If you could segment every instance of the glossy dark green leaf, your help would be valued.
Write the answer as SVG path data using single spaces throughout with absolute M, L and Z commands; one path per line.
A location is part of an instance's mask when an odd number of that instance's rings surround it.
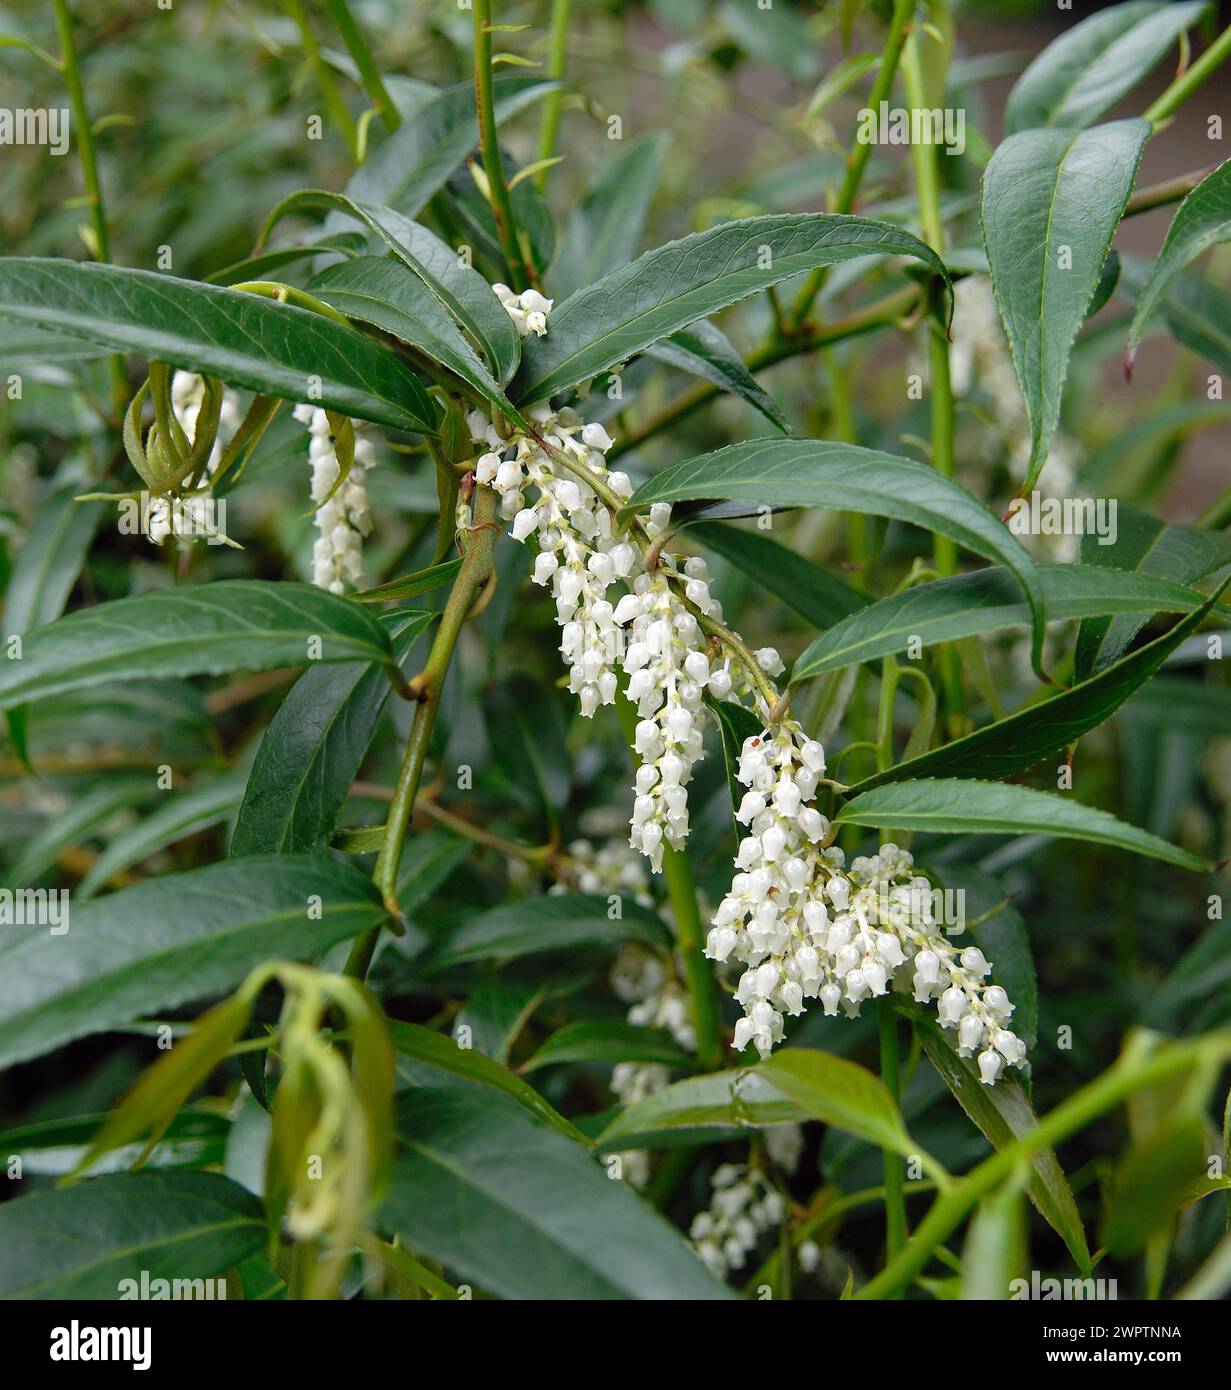
M 588 1152 L 503 1097 L 455 1089 L 423 1089 L 405 1094 L 397 1109 L 398 1150 L 389 1196 L 376 1217 L 381 1228 L 398 1234 L 406 1246 L 441 1261 L 454 1278 L 506 1299 L 719 1299 L 733 1296 L 708 1270 L 677 1231 L 620 1181 L 613 1181 Z
M 449 582 L 456 577 L 462 563 L 460 558 L 426 568 L 350 596 L 354 601 L 364 603 L 380 603 L 416 597 Z
M 1086 680 L 937 749 L 902 762 L 857 784 L 856 791 L 923 776 L 973 777 L 1004 776 L 1027 767 L 1071 743 L 1106 720 L 1159 669 L 1173 650 L 1205 620 L 1213 602 L 1211 598 L 1164 634 Z
M 549 291 L 563 298 L 635 257 L 642 245 L 647 217 L 668 141 L 668 136 L 657 132 L 631 141 L 626 149 L 606 163 L 573 209 L 549 271 Z
M 411 119 L 404 121 L 397 131 L 384 140 L 352 177 L 346 193 L 357 200 L 385 204 L 413 217 L 441 189 L 453 172 L 478 147 L 479 137 L 473 82 L 468 80 L 446 90 L 417 109 Z M 511 75 L 497 78 L 493 85 L 493 101 L 497 123 L 502 123 L 561 85 L 558 81 L 532 76 Z
M 143 1278 L 173 1281 L 201 1280 L 218 1276 L 258 1250 L 269 1239 L 262 1204 L 246 1190 L 217 1173 L 150 1171 L 104 1176 L 66 1188 L 46 1189 L 0 1205 L 0 1299 L 59 1299 L 115 1301 L 121 1297 L 121 1282 L 130 1279 L 138 1290 Z
M 1122 504 L 1118 510 L 1117 540 L 1110 546 L 1099 546 L 1091 536 L 1083 538 L 1081 558 L 1083 565 L 1106 566 L 1117 572 L 1128 571 L 1185 585 L 1197 582 L 1231 562 L 1231 537 L 1221 532 L 1168 524 Z M 1105 668 L 1119 658 L 1145 621 L 1141 616 L 1122 616 L 1105 619 L 1087 619 L 1080 626 L 1075 655 L 1075 671 L 1080 678 Z
M 1110 109 L 1158 64 L 1186 30 L 1197 24 L 1209 7 L 1205 0 L 1188 3 L 1163 3 L 1159 0 L 1130 0 L 1093 14 L 1062 33 L 1031 62 L 1010 92 L 1005 109 L 1005 128 L 1008 135 L 1034 127 L 1051 126 L 1074 129 L 1088 126 Z
M 931 249 L 901 228 L 859 217 L 822 214 L 789 214 L 746 219 L 727 223 L 661 246 L 583 288 L 555 307 L 546 338 L 527 340 L 514 394 L 522 405 L 554 396 L 723 308 L 800 272 L 867 255 L 882 254 L 912 256 L 940 274 L 944 267 Z
M 503 904 L 459 926 L 429 950 L 423 968 L 434 971 L 483 960 L 511 958 L 590 945 L 614 947 L 629 940 L 661 945 L 668 941 L 666 929 L 655 914 L 624 897 L 618 901 L 618 916 L 606 896 L 562 893 Z
M 780 406 L 758 383 L 724 333 L 708 320 L 701 320 L 648 348 L 651 357 L 717 386 L 721 390 L 738 396 L 787 434 L 793 432 Z
M 1013 784 L 959 779 L 921 779 L 873 788 L 858 795 L 844 805 L 836 818 L 839 823 L 897 831 L 908 830 L 944 834 L 1036 834 L 1077 839 L 1143 854 L 1195 872 L 1209 871 L 1209 862 L 1098 809 L 1084 805 L 1068 797 Z
M 992 1086 L 983 1085 L 973 1064 L 956 1053 L 942 1030 L 931 1019 L 920 1019 L 914 1024 L 927 1055 L 968 1117 L 996 1149 L 1002 1149 L 1036 1127 L 1038 1121 L 1020 1084 L 1012 1076 L 1003 1076 Z M 1032 1202 L 1065 1243 L 1083 1275 L 1090 1270 L 1090 1257 L 1084 1228 L 1068 1181 L 1051 1147 L 1036 1151 L 1031 1160 L 1032 1175 L 1026 1190 Z
M 571 761 L 566 748 L 567 718 L 555 693 L 524 673 L 515 673 L 506 680 L 490 685 L 484 694 L 484 709 L 492 740 L 492 759 L 506 780 L 509 790 L 528 804 L 540 809 L 548 824 L 554 827 L 568 795 L 572 774 Z
M 1031 429 L 1031 450 L 1023 492 L 1032 488 L 1045 461 L 1057 425 L 1072 345 L 1094 299 L 1120 218 L 1131 192 L 1144 144 L 1153 128 L 1142 119 L 1112 122 L 1086 131 L 1031 129 L 1009 137 L 999 146 L 983 174 L 982 222 L 994 293 L 1008 338 Z
M 123 352 L 218 377 L 234 385 L 323 407 L 397 429 L 435 432 L 435 414 L 422 385 L 405 363 L 358 331 L 348 329 L 316 313 L 251 294 L 149 272 L 58 260 L 8 257 L 0 265 L 0 317 L 40 324 Z
M 617 1063 L 627 1061 L 659 1064 L 672 1067 L 688 1066 L 693 1059 L 662 1029 L 642 1027 L 619 1019 L 585 1019 L 566 1024 L 550 1035 L 521 1067 L 521 1071 L 529 1072 L 545 1066 L 569 1063 Z
M 797 1123 L 807 1118 L 806 1111 L 757 1070 L 743 1069 L 685 1078 L 623 1109 L 599 1136 L 599 1146 L 603 1151 L 662 1146 L 670 1139 L 700 1142 L 716 1137 L 713 1131 L 749 1130 L 782 1123 Z
M 990 568 L 917 586 L 863 608 L 839 622 L 809 646 L 796 662 L 791 675 L 792 683 L 888 654 L 902 654 L 915 639 L 924 647 L 1010 626 L 1029 626 L 1030 615 L 1012 575 L 1001 567 Z M 1204 604 L 1205 595 L 1169 581 L 1086 565 L 1039 564 L 1035 567 L 1043 592 L 1049 622 L 1117 613 L 1192 612 Z
M 1139 299 L 1130 330 L 1126 353 L 1130 365 L 1145 327 L 1173 279 L 1201 253 L 1231 237 L 1231 159 L 1210 173 L 1186 196 L 1177 209 L 1145 287 Z
M 569 1138 L 582 1143 L 588 1142 L 580 1132 L 526 1082 L 505 1066 L 473 1048 L 461 1048 L 453 1038 L 418 1025 L 392 1020 L 388 1024 L 395 1051 L 432 1069 L 445 1072 L 469 1082 L 501 1092 Z
M 370 880 L 348 865 L 305 856 L 268 856 L 224 862 L 186 873 L 152 879 L 72 909 L 69 933 L 53 937 L 45 926 L 8 930 L 0 937 L 0 1067 L 41 1054 L 78 1037 L 128 1023 L 142 1015 L 215 996 L 237 985 L 256 965 L 273 957 L 305 960 L 383 920 L 383 908 Z
M 323 850 L 330 842 L 339 812 L 362 763 L 391 690 L 385 671 L 368 662 L 307 669 L 286 695 L 264 733 L 251 768 L 230 848 L 233 857 L 270 853 L 299 853 Z M 382 619 L 391 639 L 395 659 L 400 666 L 436 615 L 433 610 L 400 610 Z
M 791 1047 L 781 1049 L 757 1067 L 758 1074 L 799 1106 L 806 1115 L 876 1145 L 904 1155 L 915 1151 L 897 1106 L 884 1084 L 872 1073 L 848 1059 L 817 1050 Z
M 956 484 L 925 464 L 849 444 L 814 440 L 768 439 L 739 444 L 667 466 L 636 490 L 625 511 L 641 511 L 654 502 L 677 502 L 701 499 L 730 499 L 782 507 L 813 507 L 892 517 L 946 535 L 983 557 L 1001 562 L 1011 571 L 1026 594 L 1034 619 L 1036 653 L 1041 645 L 1044 605 L 1042 590 L 1033 562 L 1020 544 L 984 506 Z
M 358 201 L 323 190 L 300 190 L 281 201 L 267 219 L 263 235 L 267 237 L 274 226 L 286 216 L 307 211 L 329 210 L 358 221 L 375 233 L 402 266 L 417 276 L 425 288 L 470 336 L 502 383 L 510 378 L 519 358 L 520 343 L 515 326 L 489 285 L 459 254 L 452 251 L 431 233 L 394 209 Z M 464 378 L 507 411 L 508 402 L 481 364 L 466 360 L 464 344 L 453 343 L 451 357 Z M 446 327 L 437 318 L 435 337 L 440 343 L 448 339 Z M 414 308 L 418 300 L 401 303 L 402 315 Z M 402 327 L 406 328 L 405 318 L 398 316 Z M 393 319 L 388 310 L 383 317 Z
M 755 530 L 746 530 L 714 522 L 698 522 L 689 527 L 688 536 L 719 555 L 760 584 L 817 627 L 830 628 L 872 603 L 872 599 L 820 565 L 806 560 L 784 545 Z
M 392 258 L 364 256 L 327 268 L 310 283 L 313 294 L 349 317 L 375 326 L 422 352 L 479 391 L 502 410 L 509 406 L 503 392 L 449 315 L 420 278 Z
M 388 634 L 376 617 L 364 608 L 320 589 L 296 583 L 249 580 L 223 580 L 193 588 L 157 590 L 73 612 L 23 639 L 21 659 L 0 662 L 0 709 L 109 681 L 258 670 L 360 660 L 392 665 Z

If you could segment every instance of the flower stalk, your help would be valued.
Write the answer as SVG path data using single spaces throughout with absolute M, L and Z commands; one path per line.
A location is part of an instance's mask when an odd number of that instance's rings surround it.
M 390 917 L 397 922 L 401 916 L 396 893 L 396 880 L 402 849 L 421 780 L 439 700 L 462 627 L 473 604 L 491 575 L 498 503 L 494 490 L 481 486 L 476 488 L 473 527 L 469 547 L 444 609 L 425 667 L 411 684 L 417 706 L 386 824 L 386 831 L 373 876 Z M 345 973 L 361 980 L 366 977 L 380 933 L 379 925 L 355 940 Z

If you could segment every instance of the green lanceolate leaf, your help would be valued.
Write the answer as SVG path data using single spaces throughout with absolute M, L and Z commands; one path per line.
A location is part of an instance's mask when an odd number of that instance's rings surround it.
M 37 1122 L 0 1134 L 0 1146 L 5 1154 L 20 1157 L 23 1176 L 63 1177 L 77 1171 L 109 1116 L 106 1112 Z M 155 1169 L 195 1169 L 222 1165 L 231 1124 L 227 1117 L 201 1109 L 184 1108 L 176 1115 L 160 1140 L 149 1153 L 142 1166 Z M 96 1175 L 129 1170 L 141 1158 L 145 1144 L 133 1144 L 115 1149 L 91 1166 Z
M 929 1059 L 970 1119 L 996 1149 L 1003 1149 L 1036 1126 L 1038 1122 L 1027 1097 L 1015 1079 L 1005 1075 L 992 1086 L 983 1085 L 974 1066 L 957 1054 L 940 1028 L 927 1018 L 914 1023 Z M 1035 1207 L 1063 1239 L 1083 1275 L 1090 1270 L 1090 1257 L 1084 1230 L 1069 1183 L 1051 1147 L 1036 1151 L 1031 1160 L 1032 1174 L 1026 1190 Z
M 444 91 L 421 107 L 375 150 L 371 157 L 356 171 L 345 192 L 357 200 L 385 204 L 411 217 L 417 214 L 480 143 L 473 83 L 468 80 Z M 493 102 L 497 124 L 505 121 L 561 85 L 558 81 L 538 77 L 506 76 L 493 81 Z
M 754 530 L 745 530 L 715 522 L 700 522 L 689 527 L 688 535 L 706 548 L 712 550 L 767 589 L 814 625 L 823 628 L 832 627 L 873 602 L 871 598 L 816 563 L 806 560 L 787 547 Z
M 930 752 L 906 760 L 857 784 L 856 792 L 917 777 L 1000 777 L 1016 772 L 1070 744 L 1106 720 L 1159 669 L 1173 650 L 1204 620 L 1213 603 L 1212 598 L 1162 636 L 1073 687 Z
M 873 788 L 857 795 L 843 806 L 836 819 L 839 823 L 897 831 L 908 830 L 944 834 L 1037 834 L 1084 840 L 1149 856 L 1198 873 L 1210 870 L 1210 862 L 1103 812 L 1068 798 L 1018 785 L 960 779 L 921 779 Z
M 1001 567 L 994 567 L 914 587 L 865 607 L 834 625 L 803 652 L 792 671 L 792 683 L 852 664 L 906 651 L 916 641 L 923 647 L 1012 626 L 1028 626 L 1031 617 L 1012 575 Z M 1082 565 L 1039 564 L 1037 568 L 1049 621 L 1094 617 L 1112 613 L 1192 612 L 1202 606 L 1206 596 L 1173 582 Z
M 599 1136 L 599 1147 L 606 1152 L 639 1147 L 661 1147 L 671 1142 L 701 1143 L 716 1137 L 725 1137 L 727 1131 L 751 1130 L 771 1125 L 799 1122 L 808 1117 L 804 1109 L 757 1070 L 741 1069 L 681 1080 L 624 1109 Z
M 673 1067 L 687 1067 L 693 1060 L 664 1030 L 639 1026 L 620 1019 L 581 1020 L 565 1025 L 547 1038 L 519 1070 L 529 1072 L 545 1066 L 572 1063 L 617 1063 L 626 1061 L 658 1064 Z
M 574 1141 L 589 1143 L 585 1136 L 547 1102 L 534 1088 L 505 1066 L 473 1048 L 461 1048 L 453 1038 L 421 1026 L 394 1020 L 389 1022 L 390 1035 L 396 1052 L 437 1072 L 442 1071 L 475 1085 L 494 1089 L 509 1097 Z
M 520 405 L 554 396 L 721 309 L 800 272 L 862 256 L 881 254 L 913 256 L 941 275 L 945 269 L 933 251 L 911 234 L 886 224 L 859 217 L 822 214 L 793 214 L 752 218 L 728 223 L 660 246 L 575 293 L 554 309 L 547 337 L 527 341 L 514 395 Z
M 892 1096 L 876 1076 L 852 1061 L 821 1051 L 799 1048 L 784 1048 L 759 1065 L 758 1073 L 797 1104 L 808 1116 L 876 1145 L 904 1155 L 915 1151 Z
M 116 836 L 98 856 L 74 892 L 74 899 L 87 901 L 114 875 L 181 840 L 229 819 L 240 806 L 246 780 L 244 774 L 236 773 L 160 794 L 156 809 L 131 828 Z
M 503 904 L 461 925 L 429 950 L 423 968 L 433 971 L 484 960 L 510 958 L 589 945 L 614 947 L 629 939 L 658 945 L 667 943 L 667 932 L 657 915 L 629 900 L 621 900 L 619 916 L 614 916 L 607 897 L 584 894 L 562 894 Z
M 4 605 L 4 635 L 22 634 L 59 618 L 76 581 L 106 507 L 101 502 L 79 503 L 73 499 L 82 488 L 72 485 L 59 488 L 48 497 L 31 523 L 27 539 L 19 551 L 8 582 Z
M 1031 428 L 1031 452 L 1023 492 L 1032 488 L 1046 459 L 1058 419 L 1072 345 L 1094 299 L 1111 244 L 1132 188 L 1150 124 L 1138 118 L 1106 124 L 1086 131 L 1032 129 L 1011 136 L 998 147 L 983 176 L 982 225 L 994 292 L 1008 340 Z
M 297 853 L 323 850 L 330 842 L 339 812 L 362 763 L 392 687 L 383 669 L 368 662 L 307 669 L 288 693 L 264 733 L 251 768 L 230 849 L 232 857 L 271 853 Z M 401 610 L 381 620 L 392 640 L 395 661 L 400 665 L 437 614 L 432 610 Z
M 510 409 L 503 392 L 450 316 L 420 278 L 394 259 L 365 256 L 342 262 L 325 270 L 310 283 L 311 292 L 349 317 L 374 326 L 417 349 L 467 383 L 502 410 Z
M 452 581 L 460 570 L 462 562 L 460 558 L 426 568 L 366 590 L 351 595 L 351 600 L 362 603 L 381 603 L 419 596 Z
M 140 1299 L 143 1280 L 167 1280 L 173 1287 L 192 1288 L 188 1282 L 219 1276 L 268 1242 L 267 1224 L 260 1201 L 241 1186 L 216 1173 L 151 1171 L 103 1176 L 68 1188 L 43 1190 L 0 1205 L 0 1299 L 118 1300 L 123 1294 Z
M 636 490 L 624 511 L 642 511 L 654 502 L 678 502 L 702 499 L 731 499 L 782 507 L 812 507 L 891 517 L 945 535 L 985 558 L 1002 562 L 1025 591 L 1033 619 L 1036 661 L 1041 648 L 1044 608 L 1042 588 L 1033 563 L 1021 545 L 985 507 L 955 483 L 921 463 L 853 445 L 828 441 L 769 439 L 739 444 L 665 467 Z
M 1010 135 L 1030 128 L 1046 126 L 1075 129 L 1091 125 L 1151 72 L 1186 30 L 1195 25 L 1210 6 L 1203 0 L 1190 3 L 1162 3 L 1158 0 L 1129 0 L 1086 18 L 1048 45 L 1027 67 L 1009 94 L 1005 111 L 1005 132 Z
M 1083 539 L 1081 557 L 1084 566 L 1108 566 L 1120 582 L 1125 571 L 1186 585 L 1197 582 L 1231 562 L 1231 536 L 1215 531 L 1168 524 L 1121 504 L 1118 510 L 1117 539 L 1111 547 L 1100 546 L 1089 535 Z M 1084 620 L 1079 628 L 1074 667 L 1079 678 L 1100 670 L 1118 659 L 1146 620 L 1140 614 Z
M 33 322 L 127 353 L 217 377 L 229 383 L 290 400 L 306 402 L 397 429 L 434 433 L 435 413 L 421 383 L 400 359 L 362 334 L 312 312 L 251 294 L 144 271 L 48 259 L 6 258 L 0 266 L 0 317 Z
M 408 1247 L 440 1260 L 450 1272 L 496 1296 L 511 1299 L 719 1299 L 733 1296 L 702 1263 L 679 1233 L 622 1182 L 612 1180 L 587 1151 L 501 1096 L 456 1089 L 423 1089 L 404 1095 L 397 1109 L 398 1150 L 389 1195 L 376 1219 L 381 1228 L 397 1233 Z
M 383 920 L 383 907 L 369 879 L 348 865 L 304 856 L 271 856 L 224 862 L 186 873 L 153 879 L 72 909 L 69 932 L 53 936 L 45 926 L 8 930 L 0 938 L 0 1067 L 41 1054 L 74 1039 L 130 1022 L 144 1014 L 215 996 L 237 985 L 256 965 L 275 956 L 306 960 Z
M 669 137 L 658 132 L 633 140 L 622 154 L 608 162 L 573 210 L 549 271 L 549 291 L 563 298 L 636 257 L 642 243 L 649 209 Z
M 510 378 L 519 360 L 520 341 L 514 324 L 487 282 L 457 253 L 452 251 L 434 235 L 394 209 L 357 201 L 325 190 L 303 190 L 287 197 L 269 215 L 262 235 L 266 237 L 281 218 L 309 210 L 331 210 L 362 223 L 375 234 L 401 265 L 418 277 L 428 292 L 464 329 L 502 384 Z M 452 343 L 453 370 L 506 411 L 512 409 L 489 373 L 481 365 L 467 360 L 465 347 Z M 437 319 L 436 340 L 443 341 L 448 333 Z M 412 311 L 415 300 L 401 303 L 402 314 Z M 407 328 L 404 317 L 398 316 L 402 328 Z
M 23 639 L 21 658 L 0 662 L 0 709 L 109 681 L 206 674 L 362 660 L 391 666 L 392 656 L 388 634 L 377 618 L 363 607 L 311 586 L 287 582 L 224 580 L 193 588 L 155 591 L 73 612 Z
M 1180 203 L 1136 308 L 1128 339 L 1126 359 L 1130 366 L 1145 327 L 1173 279 L 1205 250 L 1231 237 L 1231 161 L 1226 161 L 1202 180 Z
M 685 328 L 647 349 L 650 356 L 738 396 L 787 434 L 793 432 L 780 407 L 758 383 L 724 333 L 707 319 Z

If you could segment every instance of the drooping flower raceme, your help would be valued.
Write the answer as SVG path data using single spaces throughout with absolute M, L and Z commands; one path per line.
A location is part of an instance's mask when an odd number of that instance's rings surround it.
M 718 1277 L 724 1278 L 743 1266 L 764 1235 L 782 1221 L 786 1209 L 784 1199 L 770 1184 L 764 1173 L 742 1164 L 723 1164 L 714 1172 L 710 1207 L 696 1216 L 691 1224 L 690 1237 L 699 1255 Z
M 746 1012 L 735 1028 L 734 1046 L 740 1051 L 751 1042 L 763 1058 L 783 1038 L 783 1016 L 803 1014 L 806 999 L 819 998 L 826 1014 L 857 1015 L 864 1000 L 885 995 L 894 981 L 909 979 L 918 1003 L 936 1002 L 941 1025 L 956 1032 L 959 1053 L 977 1056 L 981 1080 L 992 1085 L 1006 1065 L 1023 1066 L 1026 1046 L 1006 1025 L 1013 1008 L 1001 986 L 984 984 L 991 967 L 977 946 L 958 947 L 947 940 L 935 921 L 928 879 L 914 875 L 911 854 L 888 843 L 874 856 L 854 859 L 847 868 L 843 851 L 829 844 L 830 824 L 811 803 L 825 766 L 823 749 L 789 719 L 769 735 L 748 739 L 742 747 L 737 776 L 746 790 L 736 817 L 749 831 L 738 846 L 736 874 L 708 933 L 706 955 L 722 963 L 734 959 L 746 965 L 734 995 Z
M 372 518 L 368 505 L 365 476 L 377 460 L 371 440 L 355 431 L 352 466 L 346 480 L 337 486 L 341 469 L 328 416 L 325 410 L 302 403 L 294 408 L 294 418 L 307 425 L 310 433 L 309 458 L 312 470 L 310 493 L 316 504 L 315 523 L 318 534 L 313 551 L 313 584 L 341 595 L 348 584 L 357 585 L 362 581 L 362 541 L 372 530 Z

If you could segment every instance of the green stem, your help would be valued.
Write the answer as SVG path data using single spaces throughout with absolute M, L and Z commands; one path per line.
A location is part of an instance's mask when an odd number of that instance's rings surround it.
M 526 269 L 518 243 L 516 222 L 503 167 L 494 108 L 491 31 L 491 0 L 473 0 L 476 106 L 484 168 L 490 192 L 490 199 L 498 237 L 507 266 L 512 287 L 519 291 L 526 289 L 528 284 Z
M 663 868 L 691 1003 L 691 1009 L 696 1036 L 696 1055 L 701 1069 L 706 1072 L 718 1071 L 722 1064 L 722 1049 L 717 1004 L 712 970 L 704 954 L 704 930 L 699 913 L 695 880 L 687 853 L 667 847 L 664 854 Z
M 746 364 L 753 373 L 822 347 L 869 332 L 896 321 L 906 315 L 919 298 L 919 290 L 913 285 L 898 290 L 847 316 L 822 326 L 805 336 L 769 343 L 750 356 Z M 653 416 L 643 425 L 621 438 L 607 454 L 608 461 L 636 448 L 689 415 L 721 394 L 721 387 L 705 384 L 690 389 Z
M 901 1155 L 889 1147 L 883 1150 L 883 1166 L 885 1181 L 885 1201 L 887 1236 L 887 1256 L 890 1261 L 902 1250 L 906 1237 L 906 1216 Z M 900 1064 L 896 1014 L 886 1001 L 882 1001 L 878 1012 L 879 1020 L 881 1079 L 897 1104 L 900 1099 Z
M 418 702 L 386 824 L 386 831 L 373 876 L 391 918 L 401 917 L 395 889 L 402 849 L 420 782 L 440 697 L 460 632 L 472 605 L 491 575 L 494 541 L 499 527 L 497 522 L 498 498 L 492 488 L 477 488 L 470 544 L 445 606 L 425 667 L 412 684 Z M 345 972 L 358 979 L 365 979 L 381 931 L 379 925 L 355 940 Z
M 74 38 L 72 18 L 66 0 L 52 0 L 61 57 L 58 67 L 64 78 L 77 139 L 78 155 L 88 202 L 93 241 L 92 253 L 97 261 L 109 262 L 111 258 L 109 232 L 98 169 L 93 130 L 86 105 L 78 54 Z M 128 393 L 122 358 L 118 353 L 110 358 L 113 410 L 122 418 Z
M 386 127 L 392 133 L 401 125 L 401 117 L 385 86 L 380 72 L 365 38 L 353 17 L 345 0 L 326 0 L 329 12 L 359 72 L 364 88 Z
M 930 296 L 928 321 L 931 423 L 931 463 L 938 473 L 952 480 L 955 473 L 955 414 L 943 289 L 935 285 Z M 941 209 L 938 152 L 935 146 L 920 142 L 911 146 L 922 237 L 943 259 L 945 242 Z M 901 64 L 907 104 L 910 109 L 926 109 L 927 103 L 920 47 L 926 36 L 916 31 L 904 47 Z M 939 655 L 940 674 L 946 712 L 954 723 L 963 715 L 963 699 L 960 668 L 955 648 L 945 644 Z M 933 539 L 933 566 L 942 577 L 953 576 L 957 570 L 957 550 L 953 539 L 935 532 Z
M 551 19 L 550 45 L 546 76 L 561 80 L 565 72 L 567 52 L 567 37 L 571 8 L 571 0 L 553 0 Z M 546 95 L 542 113 L 538 157 L 539 161 L 548 161 L 553 158 L 561 111 L 562 91 L 554 90 Z M 546 190 L 551 165 L 545 164 L 537 173 L 536 182 L 541 193 Z
M 890 93 L 907 33 L 907 26 L 914 13 L 916 0 L 895 0 L 880 67 L 868 97 L 868 107 L 874 111 Z M 834 213 L 845 214 L 852 212 L 871 151 L 871 144 L 857 141 L 848 157 L 845 175 L 833 208 Z M 827 276 L 827 268 L 821 267 L 812 272 L 792 307 L 788 322 L 790 328 L 797 329 L 803 324 Z
M 1231 1032 L 1221 1032 L 1188 1042 L 1165 1045 L 1143 1061 L 1133 1048 L 1102 1075 L 1092 1081 L 1038 1122 L 1030 1132 L 989 1157 L 937 1199 L 902 1249 L 880 1273 L 854 1294 L 859 1299 L 886 1299 L 905 1287 L 925 1266 L 933 1250 L 948 1238 L 979 1199 L 1011 1175 L 1016 1166 L 1044 1148 L 1053 1146 L 1133 1093 L 1209 1060 L 1225 1061 L 1231 1057 Z
M 323 58 L 301 0 L 283 0 L 283 6 L 298 28 L 305 54 L 313 71 L 320 91 L 331 120 L 342 133 L 352 157 L 356 158 L 358 145 L 355 124 L 343 100 L 330 68 Z
M 1134 191 L 1125 208 L 1124 218 L 1130 217 L 1181 201 L 1206 177 L 1213 172 L 1217 165 L 1210 165 Z
M 1231 25 L 1219 36 L 1183 74 L 1175 79 L 1171 84 L 1144 113 L 1144 118 L 1152 122 L 1155 127 L 1172 115 L 1222 64 L 1231 54 Z

